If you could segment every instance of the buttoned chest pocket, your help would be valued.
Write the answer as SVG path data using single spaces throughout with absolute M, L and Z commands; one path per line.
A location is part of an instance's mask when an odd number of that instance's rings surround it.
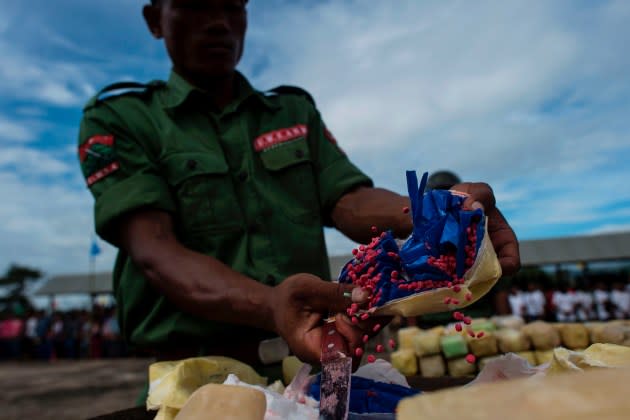
M 303 224 L 311 224 L 319 219 L 319 204 L 318 193 L 313 164 L 306 139 L 300 138 L 260 152 L 260 157 L 268 175 L 268 181 L 271 185 L 268 192 L 269 198 L 275 210 L 280 210 L 289 220 Z
M 193 153 L 176 153 L 167 157 L 163 163 L 166 169 L 168 181 L 176 197 L 178 208 L 176 219 L 177 223 L 187 235 L 204 232 L 227 232 L 239 229 L 241 225 L 240 211 L 229 173 L 227 164 L 221 156 L 213 156 L 209 154 Z

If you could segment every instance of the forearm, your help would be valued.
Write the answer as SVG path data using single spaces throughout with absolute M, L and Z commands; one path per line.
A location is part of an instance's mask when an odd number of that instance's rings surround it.
M 405 238 L 410 234 L 413 226 L 410 213 L 404 213 L 402 208 L 410 206 L 409 198 L 381 188 L 374 188 L 362 187 L 344 195 L 337 203 L 331 215 L 336 228 L 353 240 L 360 243 L 369 243 L 372 237 L 371 226 L 376 226 L 380 231 L 391 229 L 396 237 Z
M 272 288 L 256 281 L 233 270 L 214 258 L 181 247 L 177 249 L 164 249 L 154 253 L 154 257 L 144 262 L 141 267 L 148 280 L 170 300 L 183 311 L 210 320 L 247 325 L 272 331 L 274 330 L 273 319 L 269 305 L 269 298 Z
M 221 321 L 252 326 L 268 330 L 275 331 L 270 301 L 272 288 L 256 281 L 232 269 L 216 259 L 188 249 L 179 243 L 172 232 L 169 216 L 155 212 L 145 212 L 139 216 L 132 216 L 124 231 L 124 239 L 121 245 L 153 286 L 176 306 L 183 311 L 208 320 Z

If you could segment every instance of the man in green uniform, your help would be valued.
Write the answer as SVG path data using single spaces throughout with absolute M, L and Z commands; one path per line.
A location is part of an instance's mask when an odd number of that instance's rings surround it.
M 86 104 L 80 130 L 79 156 L 83 173 L 95 200 L 95 219 L 97 234 L 120 249 L 113 274 L 122 332 L 132 345 L 153 350 L 160 359 L 175 359 L 204 354 L 223 354 L 259 366 L 259 342 L 273 336 L 281 336 L 295 355 L 308 362 L 319 361 L 322 319 L 330 313 L 340 313 L 353 301 L 363 300 L 361 291 L 331 283 L 322 226 L 334 226 L 356 242 L 369 242 L 372 224 L 406 238 L 412 227 L 410 217 L 400 210 L 410 204 L 407 198 L 386 190 L 373 187 L 370 179 L 351 163 L 327 128 L 307 93 L 292 87 L 266 93 L 255 90 L 235 68 L 242 54 L 247 19 L 245 0 L 160 0 L 144 6 L 143 15 L 154 38 L 163 39 L 173 66 L 168 82 L 152 82 L 135 91 L 111 96 L 117 88 L 134 86 L 127 84 L 110 86 Z M 518 268 L 518 246 L 514 234 L 494 205 L 493 193 L 486 184 L 460 184 L 458 188 L 471 194 L 468 204 L 482 203 L 490 217 L 493 239 L 507 273 Z M 344 315 L 337 315 L 338 328 L 351 348 L 361 347 L 366 325 L 353 325 Z

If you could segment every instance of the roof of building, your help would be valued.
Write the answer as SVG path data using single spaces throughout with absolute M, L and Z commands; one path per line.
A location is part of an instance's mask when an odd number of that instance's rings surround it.
M 111 272 L 103 272 L 92 274 L 81 274 L 61 275 L 50 277 L 39 289 L 35 291 L 34 295 L 51 295 L 74 294 L 94 294 L 111 293 L 113 289 Z

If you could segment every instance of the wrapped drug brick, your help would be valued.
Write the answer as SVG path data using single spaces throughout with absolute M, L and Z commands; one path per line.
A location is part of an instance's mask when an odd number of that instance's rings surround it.
M 440 341 L 441 335 L 436 332 L 428 331 L 421 331 L 412 338 L 415 352 L 416 356 L 420 357 L 432 355 L 440 353 L 441 349 L 440 345 Z
M 420 373 L 423 377 L 432 378 L 442 377 L 446 375 L 446 366 L 442 355 L 438 354 L 431 356 L 426 356 L 419 358 L 419 363 Z
M 398 330 L 398 349 L 405 349 L 414 350 L 414 343 L 413 338 L 422 331 L 421 329 L 415 326 L 405 327 Z
M 515 352 L 519 352 L 529 350 L 530 346 L 530 342 L 526 335 L 520 330 L 507 329 L 496 331 L 495 335 L 497 338 L 499 349 L 502 353 Z
M 208 384 L 194 391 L 178 413 L 176 418 L 181 420 L 206 419 L 232 419 L 255 420 L 264 418 L 267 406 L 265 394 L 260 390 L 248 387 L 217 384 Z
M 523 318 L 519 316 L 509 315 L 505 316 L 495 316 L 490 319 L 496 325 L 497 329 L 505 329 L 507 328 L 519 330 L 525 323 Z
M 475 332 L 492 332 L 497 330 L 495 323 L 485 318 L 479 318 L 475 319 L 472 319 L 471 326 L 470 324 L 471 329 Z
M 599 369 L 584 372 L 577 375 L 569 375 L 565 374 L 537 380 L 527 378 L 470 386 L 459 387 L 431 393 L 425 393 L 415 397 L 403 399 L 397 407 L 396 420 L 488 419 L 514 420 L 529 419 L 627 419 L 630 408 L 627 387 L 619 385 L 627 383 L 628 373 L 622 369 Z
M 440 338 L 440 344 L 444 357 L 448 359 L 462 357 L 468 354 L 468 346 L 465 338 L 460 334 L 454 334 L 452 335 L 447 335 Z
M 535 355 L 533 351 L 524 351 L 522 352 L 516 352 L 515 354 L 520 357 L 521 357 L 526 360 L 527 360 L 530 365 L 535 366 L 537 365 L 537 361 Z
M 592 343 L 604 343 L 615 344 L 620 345 L 624 343 L 626 334 L 622 325 L 610 323 L 605 323 L 593 328 L 591 331 Z
M 588 346 L 590 342 L 589 335 L 588 331 L 584 325 L 577 323 L 567 323 L 560 326 L 559 330 L 563 346 L 573 350 L 580 349 L 584 349 Z
M 433 190 L 425 193 L 428 174 L 424 174 L 419 186 L 415 171 L 407 171 L 407 184 L 411 204 L 412 236 L 400 247 L 389 230 L 373 238 L 370 244 L 362 245 L 353 251 L 354 258 L 343 267 L 339 277 L 340 282 L 354 284 L 370 291 L 370 297 L 367 309 L 361 309 L 372 315 L 384 315 L 410 317 L 456 309 L 470 305 L 487 293 L 501 275 L 501 268 L 487 232 L 487 218 L 481 209 L 467 209 L 462 207 L 467 195 L 455 191 Z M 363 315 L 361 311 L 349 315 Z
M 522 328 L 523 333 L 529 338 L 536 350 L 548 350 L 559 346 L 561 342 L 559 333 L 553 326 L 548 323 L 541 321 L 537 321 L 526 325 Z
M 473 337 L 467 335 L 467 342 L 471 353 L 477 357 L 490 356 L 498 354 L 498 345 L 496 336 L 491 332 L 484 332 L 483 336 L 478 338 L 477 336 Z
M 460 358 L 456 359 L 448 360 L 447 364 L 449 376 L 456 377 L 461 377 L 472 376 L 476 373 L 477 369 L 476 364 L 470 362 L 464 358 Z
M 282 361 L 282 368 L 283 380 L 285 385 L 289 385 L 304 363 L 295 356 L 286 356 Z
M 554 350 L 538 350 L 534 352 L 537 366 L 538 365 L 540 365 L 551 362 L 553 358 Z
M 414 351 L 410 349 L 401 349 L 391 353 L 391 364 L 402 374 L 406 376 L 412 376 L 417 374 L 418 370 L 418 363 L 417 358 Z

